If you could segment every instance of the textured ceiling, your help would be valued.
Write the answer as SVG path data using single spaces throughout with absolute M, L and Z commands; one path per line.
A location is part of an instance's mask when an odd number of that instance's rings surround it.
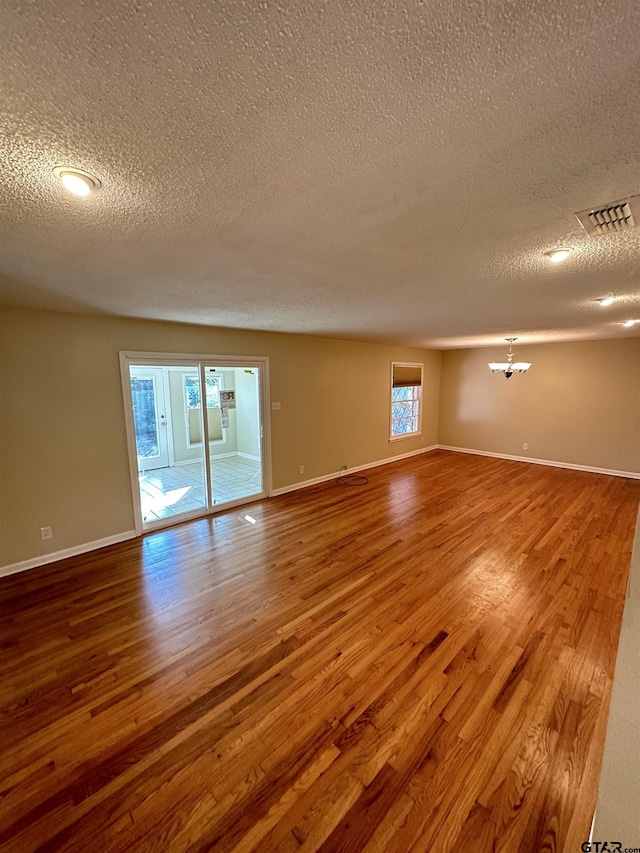
M 1 89 L 0 302 L 40 307 L 443 347 L 489 343 L 515 333 L 524 341 L 610 337 L 640 333 L 640 326 L 623 331 L 620 321 L 640 317 L 640 227 L 622 235 L 588 238 L 573 215 L 578 210 L 640 192 L 640 53 L 640 4 L 635 0 L 467 0 L 396 2 L 221 2 L 8 0 L 0 6 Z M 86 200 L 68 196 L 50 170 L 58 164 L 80 167 L 100 177 L 103 188 Z M 542 253 L 564 245 L 575 248 L 567 263 L 552 266 Z M 593 302 L 609 292 L 624 297 L 605 310 Z

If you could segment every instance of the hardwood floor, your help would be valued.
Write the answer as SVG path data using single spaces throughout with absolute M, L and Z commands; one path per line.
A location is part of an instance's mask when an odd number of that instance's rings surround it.
M 411 851 L 575 851 L 587 839 L 595 802 L 640 481 L 438 451 L 368 471 L 369 485 L 351 488 L 332 482 L 0 580 L 2 671 L 0 787 L 0 849 L 104 851 Z

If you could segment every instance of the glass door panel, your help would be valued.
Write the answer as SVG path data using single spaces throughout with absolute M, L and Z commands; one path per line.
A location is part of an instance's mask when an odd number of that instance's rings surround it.
M 258 366 L 246 367 L 228 366 L 222 365 L 204 365 L 204 372 L 207 384 L 207 410 L 210 440 L 209 444 L 212 500 L 214 506 L 265 495 L 263 467 L 263 433 L 261 416 L 260 393 L 261 372 Z M 210 401 L 210 386 L 215 388 Z
M 197 366 L 185 366 L 169 365 L 130 366 L 130 378 L 138 468 L 138 477 L 142 520 L 144 528 L 182 516 L 201 513 L 208 507 L 202 429 L 199 371 Z
M 134 423 L 135 427 L 138 468 L 146 470 L 164 467 L 169 464 L 166 428 L 166 411 L 162 369 L 155 367 L 146 368 L 133 366 L 130 370 L 130 378 Z

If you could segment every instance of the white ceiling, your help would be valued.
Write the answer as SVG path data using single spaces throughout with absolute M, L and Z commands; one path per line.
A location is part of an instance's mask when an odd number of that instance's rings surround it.
M 1 92 L 0 301 L 39 307 L 442 347 L 490 343 L 513 333 L 525 341 L 640 335 L 640 326 L 623 331 L 621 321 L 640 317 L 640 230 L 593 239 L 582 232 L 574 212 L 640 192 L 640 3 L 634 0 L 415 0 L 411 2 L 258 2 L 69 0 L 11 1 L 0 7 Z M 104 187 L 87 200 L 68 196 L 50 170 L 58 164 L 80 167 L 98 176 Z M 568 262 L 553 266 L 543 255 L 554 246 L 574 247 Z M 605 310 L 593 302 L 609 292 L 624 297 Z

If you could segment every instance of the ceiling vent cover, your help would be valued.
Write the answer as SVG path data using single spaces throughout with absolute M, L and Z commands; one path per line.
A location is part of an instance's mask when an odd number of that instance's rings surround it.
M 587 233 L 594 237 L 612 233 L 626 231 L 640 224 L 640 196 L 632 196 L 632 197 L 576 213 L 577 218 Z

